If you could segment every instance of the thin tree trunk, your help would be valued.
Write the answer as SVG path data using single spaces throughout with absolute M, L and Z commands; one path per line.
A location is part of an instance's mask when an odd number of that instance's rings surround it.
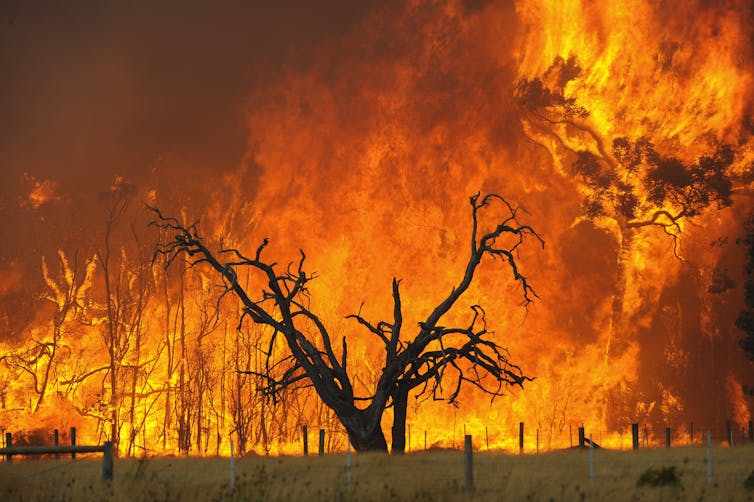
M 171 392 L 173 368 L 174 348 L 170 335 L 171 331 L 171 305 L 168 284 L 168 274 L 167 269 L 163 269 L 163 275 L 165 311 L 165 339 L 167 355 L 167 360 L 165 380 L 165 408 L 162 435 L 162 448 L 164 452 L 167 448 L 167 439 L 170 428 L 171 416 Z
M 610 360 L 612 356 L 620 356 L 627 347 L 629 342 L 624 331 L 624 308 L 628 277 L 628 266 L 632 252 L 632 246 L 636 233 L 636 229 L 626 228 L 621 225 L 621 241 L 618 253 L 616 267 L 616 275 L 614 285 L 614 294 L 611 306 L 611 318 L 605 350 L 605 358 L 606 364 L 610 364 Z
M 179 303 L 180 320 L 181 324 L 180 331 L 181 361 L 179 371 L 179 394 L 180 398 L 179 409 L 179 450 L 188 456 L 190 447 L 189 442 L 190 433 L 188 425 L 188 408 L 186 386 L 186 371 L 187 355 L 185 321 L 184 284 L 184 277 L 181 273 Z

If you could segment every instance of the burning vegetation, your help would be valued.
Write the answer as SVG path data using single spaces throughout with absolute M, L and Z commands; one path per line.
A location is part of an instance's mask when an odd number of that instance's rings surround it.
M 608 446 L 621 447 L 632 422 L 646 424 L 658 443 L 664 427 L 723 430 L 728 419 L 740 427 L 751 419 L 752 393 L 752 208 L 752 7 L 749 2 L 600 2 L 427 2 L 418 0 L 375 7 L 346 32 L 296 53 L 250 89 L 245 111 L 249 136 L 243 160 L 230 173 L 199 169 L 178 177 L 157 161 L 146 176 L 119 176 L 87 211 L 60 223 L 54 209 L 75 207 L 81 199 L 56 180 L 28 173 L 15 206 L 33 215 L 36 227 L 59 225 L 50 238 L 17 231 L 35 244 L 33 252 L 0 262 L 0 428 L 18 433 L 17 441 L 78 425 L 80 442 L 114 440 L 121 455 L 228 453 L 230 437 L 241 452 L 299 453 L 302 425 L 330 430 L 331 449 L 345 448 L 346 430 L 356 449 L 410 449 L 408 427 L 429 433 L 429 445 L 453 446 L 462 429 L 488 437 L 490 447 L 514 449 L 518 422 L 537 432 L 544 449 L 570 445 L 569 430 L 583 424 Z M 519 245 L 521 236 L 548 241 L 546 247 Z M 504 195 L 472 197 L 471 220 L 463 199 L 478 192 Z

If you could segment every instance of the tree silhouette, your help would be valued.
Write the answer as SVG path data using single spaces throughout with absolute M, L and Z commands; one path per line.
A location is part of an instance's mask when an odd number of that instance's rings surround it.
M 746 279 L 744 283 L 744 297 L 745 307 L 739 314 L 736 320 L 736 326 L 745 333 L 740 342 L 740 344 L 746 355 L 752 361 L 754 361 L 754 214 L 748 220 L 745 227 L 746 235 L 739 242 L 745 245 L 747 249 L 746 275 Z
M 565 93 L 565 86 L 580 75 L 581 69 L 573 56 L 567 60 L 558 57 L 541 77 L 520 80 L 516 85 L 515 94 L 524 116 L 525 129 L 529 138 L 559 158 L 571 159 L 569 174 L 579 180 L 584 193 L 583 216 L 603 227 L 606 222 L 617 239 L 619 247 L 610 322 L 607 332 L 604 364 L 609 365 L 612 357 L 621 355 L 628 345 L 628 339 L 618 335 L 627 330 L 624 309 L 629 264 L 635 238 L 642 229 L 653 228 L 661 230 L 671 238 L 673 254 L 681 260 L 680 241 L 682 220 L 695 217 L 708 207 L 724 208 L 732 204 L 733 183 L 730 169 L 735 159 L 735 151 L 729 144 L 717 143 L 712 145 L 711 152 L 690 163 L 676 157 L 662 155 L 648 138 L 615 137 L 611 142 L 603 137 L 589 122 L 590 112 Z
M 172 235 L 172 240 L 158 245 L 155 256 L 165 255 L 167 266 L 182 255 L 191 267 L 202 265 L 209 266 L 220 275 L 225 288 L 220 298 L 229 293 L 236 295 L 243 305 L 239 328 L 247 317 L 255 323 L 269 328 L 266 370 L 256 375 L 265 379 L 260 391 L 273 399 L 284 389 L 312 385 L 325 404 L 333 410 L 347 431 L 349 439 L 357 451 L 388 450 L 381 424 L 383 413 L 391 405 L 394 409 L 392 452 L 404 452 L 408 393 L 417 388 L 417 396 L 425 395 L 455 403 L 465 383 L 474 386 L 494 397 L 500 396 L 511 386 L 522 386 L 530 377 L 524 375 L 520 367 L 510 361 L 508 351 L 496 342 L 486 325 L 485 311 L 478 305 L 472 305 L 468 325 L 456 327 L 446 327 L 441 322 L 471 284 L 480 263 L 485 256 L 501 259 L 510 269 L 521 290 L 524 307 L 538 297 L 516 262 L 516 252 L 528 237 L 544 245 L 544 240 L 529 226 L 518 222 L 518 210 L 499 195 L 491 194 L 482 197 L 478 194 L 470 198 L 472 222 L 470 254 L 462 278 L 450 292 L 418 325 L 412 337 L 406 338 L 399 279 L 392 279 L 393 312 L 391 320 L 373 323 L 358 314 L 348 316 L 380 340 L 385 352 L 384 367 L 369 396 L 357 396 L 348 371 L 348 349 L 345 335 L 339 352 L 333 346 L 333 338 L 321 319 L 311 308 L 308 285 L 316 276 L 305 271 L 306 256 L 302 250 L 298 262 L 281 271 L 276 263 L 267 261 L 262 257 L 269 240 L 265 238 L 252 257 L 222 246 L 215 252 L 210 249 L 199 235 L 197 224 L 186 225 L 154 208 L 154 225 Z M 496 224 L 487 232 L 480 231 L 479 213 L 495 205 L 503 211 Z M 277 361 L 271 361 L 272 348 L 282 337 L 289 353 Z M 241 268 L 250 269 L 255 276 L 252 287 L 243 287 L 238 278 Z M 443 381 L 451 381 L 449 396 L 443 396 Z

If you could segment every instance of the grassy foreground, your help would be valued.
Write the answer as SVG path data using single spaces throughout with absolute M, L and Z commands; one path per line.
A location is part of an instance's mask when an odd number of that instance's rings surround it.
M 748 488 L 746 481 L 754 469 L 754 445 L 732 448 L 713 448 L 713 485 L 707 485 L 706 448 L 701 446 L 643 450 L 636 452 L 595 451 L 594 483 L 590 483 L 587 451 L 573 450 L 521 456 L 478 452 L 474 454 L 474 493 L 465 492 L 463 452 L 443 451 L 415 453 L 401 457 L 367 454 L 352 455 L 352 486 L 348 487 L 344 455 L 297 457 L 247 457 L 236 460 L 236 489 L 231 493 L 229 478 L 229 458 L 192 458 L 116 459 L 113 483 L 101 481 L 101 456 L 75 460 L 35 460 L 0 462 L 0 500 L 121 500 L 125 501 L 158 500 L 351 500 L 608 500 L 612 502 L 627 500 L 754 500 L 754 475 Z M 636 486 L 643 473 L 650 483 Z M 670 471 L 667 467 L 674 467 L 675 477 Z

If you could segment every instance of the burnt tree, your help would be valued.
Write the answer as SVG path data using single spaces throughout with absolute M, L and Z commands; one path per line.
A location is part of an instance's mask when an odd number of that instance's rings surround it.
M 745 334 L 739 341 L 741 347 L 744 351 L 747 358 L 754 362 L 754 215 L 750 215 L 745 225 L 745 236 L 737 242 L 746 246 L 746 257 L 744 291 L 744 301 L 745 307 L 739 314 L 736 320 L 736 326 Z
M 155 256 L 164 255 L 168 265 L 179 257 L 185 257 L 191 267 L 202 264 L 212 268 L 221 276 L 224 286 L 223 296 L 232 292 L 244 304 L 239 327 L 247 316 L 252 322 L 271 328 L 269 347 L 281 336 L 290 352 L 280 360 L 267 364 L 264 374 L 254 373 L 263 378 L 262 392 L 274 398 L 284 389 L 304 385 L 312 385 L 324 403 L 333 410 L 347 431 L 351 442 L 357 451 L 387 451 L 387 444 L 380 421 L 387 407 L 394 407 L 393 452 L 404 452 L 406 416 L 409 393 L 416 388 L 416 396 L 427 395 L 455 403 L 465 383 L 474 386 L 494 397 L 502 395 L 509 386 L 522 386 L 530 377 L 524 375 L 520 367 L 510 361 L 508 352 L 493 339 L 486 326 L 485 313 L 481 306 L 472 305 L 468 325 L 455 327 L 444 326 L 442 320 L 469 287 L 483 258 L 499 258 L 512 272 L 513 280 L 519 284 L 524 307 L 538 297 L 516 262 L 516 252 L 527 238 L 533 238 L 543 246 L 544 242 L 534 229 L 518 221 L 519 210 L 499 195 L 491 194 L 482 197 L 478 194 L 470 198 L 472 222 L 469 257 L 461 279 L 416 328 L 411 337 L 405 337 L 399 279 L 392 279 L 392 320 L 373 323 L 358 314 L 348 316 L 379 339 L 385 347 L 384 365 L 370 396 L 356 396 L 347 368 L 347 345 L 345 336 L 338 354 L 334 349 L 331 334 L 318 315 L 309 308 L 308 283 L 316 277 L 305 271 L 306 256 L 302 250 L 298 262 L 282 270 L 262 257 L 269 240 L 264 240 L 251 257 L 221 245 L 217 251 L 211 250 L 200 236 L 196 224 L 186 225 L 154 208 L 156 218 L 152 224 L 172 235 L 172 240 L 157 246 Z M 480 231 L 480 213 L 493 205 L 500 206 L 502 213 L 490 231 Z M 241 268 L 251 269 L 260 279 L 253 287 L 244 287 L 238 279 Z M 451 381 L 449 396 L 442 396 L 442 381 Z
M 529 139 L 549 152 L 555 158 L 570 159 L 570 169 L 566 168 L 564 174 L 572 175 L 586 194 L 583 203 L 583 217 L 610 231 L 615 237 L 618 248 L 613 286 L 614 291 L 608 328 L 606 332 L 604 365 L 609 366 L 614 359 L 624 354 L 631 340 L 624 335 L 632 329 L 624 312 L 631 257 L 644 229 L 658 229 L 669 237 L 675 257 L 681 261 L 680 245 L 683 221 L 692 220 L 710 208 L 724 209 L 732 204 L 735 177 L 732 172 L 737 153 L 733 146 L 717 141 L 710 141 L 710 152 L 692 161 L 662 154 L 648 138 L 603 137 L 590 120 L 590 112 L 566 93 L 566 86 L 578 78 L 582 71 L 575 58 L 557 58 L 541 76 L 517 81 L 515 94 L 522 113 L 524 129 Z M 622 428 L 626 424 L 613 424 Z M 614 403 L 608 406 L 615 409 Z

